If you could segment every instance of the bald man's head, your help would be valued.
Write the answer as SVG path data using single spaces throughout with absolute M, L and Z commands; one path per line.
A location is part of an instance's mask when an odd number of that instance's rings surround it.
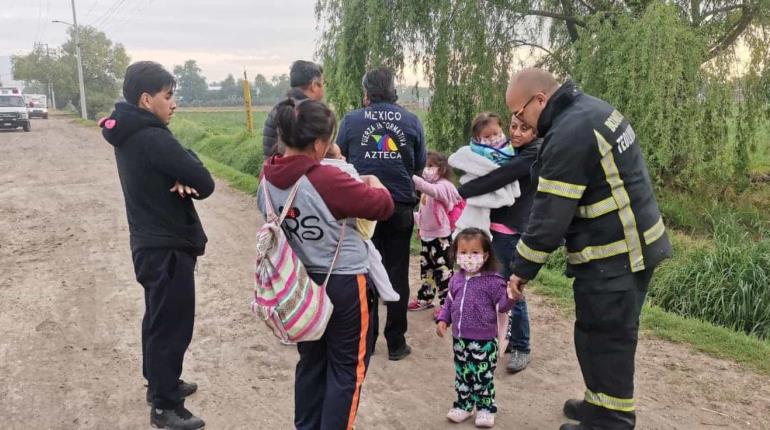
M 513 74 L 506 93 L 506 103 L 513 114 L 519 119 L 534 128 L 537 128 L 537 122 L 549 98 L 559 88 L 559 84 L 553 75 L 549 72 L 545 70 L 536 68 L 527 68 Z

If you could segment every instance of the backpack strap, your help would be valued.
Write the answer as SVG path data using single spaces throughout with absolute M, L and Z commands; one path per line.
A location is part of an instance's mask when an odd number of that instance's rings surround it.
M 345 232 L 347 224 L 347 218 L 343 220 L 340 232 L 340 237 L 328 272 L 325 280 L 323 286 L 327 284 L 334 268 L 336 266 L 337 260 L 341 251 L 342 244 L 345 236 Z M 277 221 L 277 225 L 281 226 L 295 200 L 300 184 L 299 179 L 290 192 L 284 205 L 284 209 L 278 217 Z M 268 217 L 275 217 L 275 211 L 269 191 L 269 186 L 265 181 L 263 189 Z
M 284 204 L 284 207 L 277 219 L 277 223 L 279 226 L 283 223 L 295 200 L 300 185 L 300 181 L 299 179 L 290 192 Z M 276 216 L 276 212 L 272 202 L 269 190 L 269 186 L 267 182 L 265 182 L 263 187 L 265 200 L 265 206 L 267 210 L 268 219 Z
M 337 245 L 336 250 L 334 255 L 328 272 L 323 285 L 325 287 L 329 280 L 333 270 L 336 265 L 337 260 L 341 251 L 342 244 L 344 239 L 347 222 L 347 218 L 343 219 L 343 223 L 341 227 L 340 234 L 340 238 Z

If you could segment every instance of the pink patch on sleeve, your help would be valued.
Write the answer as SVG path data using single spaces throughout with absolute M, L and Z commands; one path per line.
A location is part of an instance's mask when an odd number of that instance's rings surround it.
M 102 117 L 102 118 L 98 120 L 97 124 L 100 128 L 108 118 L 109 117 Z
M 104 123 L 104 127 L 108 129 L 112 129 L 114 128 L 116 124 L 116 120 L 114 119 L 107 119 Z

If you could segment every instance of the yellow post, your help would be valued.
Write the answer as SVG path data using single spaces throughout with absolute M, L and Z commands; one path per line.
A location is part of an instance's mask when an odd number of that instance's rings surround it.
M 244 104 L 246 115 L 246 128 L 249 133 L 253 133 L 253 123 L 252 104 L 250 88 L 250 83 L 247 77 L 246 71 L 244 70 L 243 90 L 243 94 Z

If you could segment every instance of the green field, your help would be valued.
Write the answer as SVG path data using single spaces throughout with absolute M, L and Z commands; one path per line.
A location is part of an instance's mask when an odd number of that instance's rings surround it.
M 759 183 L 740 195 L 707 195 L 695 196 L 669 190 L 659 191 L 660 204 L 669 228 L 676 228 L 672 233 L 676 256 L 665 263 L 657 272 L 643 316 L 643 329 L 661 338 L 688 343 L 697 349 L 713 355 L 733 360 L 770 375 L 770 307 L 770 287 L 770 227 L 770 185 Z M 214 173 L 242 191 L 253 194 L 257 186 L 259 170 L 263 161 L 261 129 L 266 116 L 266 112 L 256 112 L 254 116 L 254 133 L 250 136 L 245 129 L 245 113 L 232 111 L 178 112 L 170 128 L 183 143 L 197 151 Z M 571 281 L 562 275 L 563 258 L 552 258 L 533 285 L 537 292 L 547 296 L 566 310 L 571 310 Z M 752 171 L 761 174 L 770 172 L 770 130 L 758 142 L 751 155 Z M 415 238 L 412 245 L 413 254 L 418 250 L 419 242 Z

